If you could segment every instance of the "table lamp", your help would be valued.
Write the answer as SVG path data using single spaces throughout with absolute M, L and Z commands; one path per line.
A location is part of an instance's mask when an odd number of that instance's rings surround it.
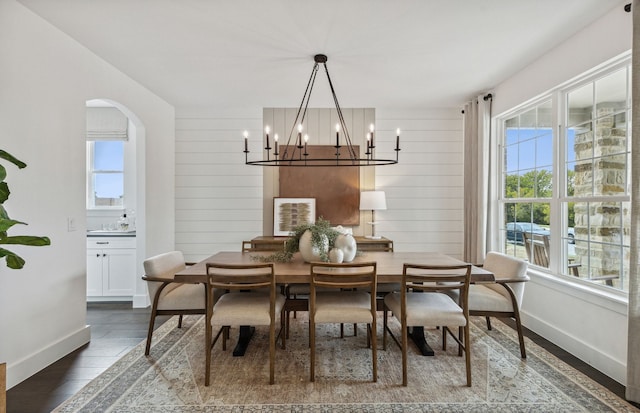
M 365 191 L 360 193 L 360 210 L 371 210 L 372 215 L 371 222 L 368 222 L 372 227 L 371 235 L 365 237 L 371 239 L 381 239 L 381 236 L 376 236 L 375 233 L 375 210 L 387 210 L 385 192 L 383 191 Z

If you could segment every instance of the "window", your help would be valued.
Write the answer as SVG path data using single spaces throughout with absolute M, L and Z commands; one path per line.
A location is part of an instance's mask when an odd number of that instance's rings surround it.
M 630 219 L 630 148 L 631 80 L 630 58 L 619 62 L 552 92 L 540 100 L 517 109 L 498 119 L 501 157 L 500 169 L 502 181 L 500 199 L 502 219 L 501 235 L 503 252 L 529 260 L 530 264 L 550 273 L 576 278 L 628 291 Z
M 121 209 L 124 205 L 124 141 L 91 141 L 87 142 L 88 154 L 87 158 L 88 162 L 88 208 L 93 209 L 117 207 Z

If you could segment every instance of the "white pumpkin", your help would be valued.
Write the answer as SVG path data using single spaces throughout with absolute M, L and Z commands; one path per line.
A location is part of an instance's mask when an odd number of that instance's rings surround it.
M 303 234 L 300 238 L 299 243 L 299 249 L 302 256 L 305 262 L 321 261 L 321 254 L 324 250 L 325 254 L 328 250 L 329 244 L 328 239 L 325 234 L 321 236 L 322 240 L 322 244 L 320 247 L 312 245 L 312 235 L 311 231 L 307 230 Z
M 329 252 L 329 259 L 331 263 L 342 263 L 344 258 L 344 255 L 342 250 L 338 248 L 332 248 Z
M 357 250 L 357 244 L 354 237 L 350 234 L 341 234 L 336 237 L 335 243 L 335 247 L 343 251 L 343 262 L 351 262 L 355 257 Z

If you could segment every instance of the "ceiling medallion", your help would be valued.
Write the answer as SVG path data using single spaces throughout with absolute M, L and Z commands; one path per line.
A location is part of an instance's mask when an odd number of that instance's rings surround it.
M 370 130 L 366 137 L 366 149 L 365 156 L 361 157 L 351 140 L 326 64 L 327 56 L 323 54 L 316 54 L 314 58 L 315 63 L 303 97 L 286 143 L 279 142 L 277 133 L 273 137 L 273 148 L 271 144 L 269 134 L 271 129 L 267 125 L 265 129 L 265 135 L 264 160 L 249 161 L 248 138 L 248 131 L 243 132 L 245 160 L 246 165 L 295 167 L 332 166 L 369 166 L 397 164 L 400 147 L 399 139 L 400 129 L 396 131 L 395 159 L 387 159 L 377 158 L 375 154 L 374 125 L 370 125 Z M 304 123 L 309 102 L 320 64 L 324 66 L 325 71 L 337 113 L 339 123 L 336 124 L 335 147 L 334 157 L 314 157 L 307 149 L 308 135 L 304 133 Z

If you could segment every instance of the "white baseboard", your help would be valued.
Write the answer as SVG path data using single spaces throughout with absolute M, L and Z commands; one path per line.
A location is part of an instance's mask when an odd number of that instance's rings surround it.
M 545 321 L 530 314 L 521 311 L 522 324 L 527 328 L 580 359 L 623 385 L 625 385 L 627 377 L 626 364 L 623 363 L 601 352 L 579 339 L 568 334 Z
M 89 325 L 79 330 L 44 348 L 38 352 L 27 357 L 15 363 L 7 365 L 7 390 L 20 383 L 78 348 L 89 342 L 91 338 L 91 330 Z
M 133 296 L 133 308 L 145 308 L 150 306 L 150 300 L 149 302 L 148 294 L 139 294 Z

